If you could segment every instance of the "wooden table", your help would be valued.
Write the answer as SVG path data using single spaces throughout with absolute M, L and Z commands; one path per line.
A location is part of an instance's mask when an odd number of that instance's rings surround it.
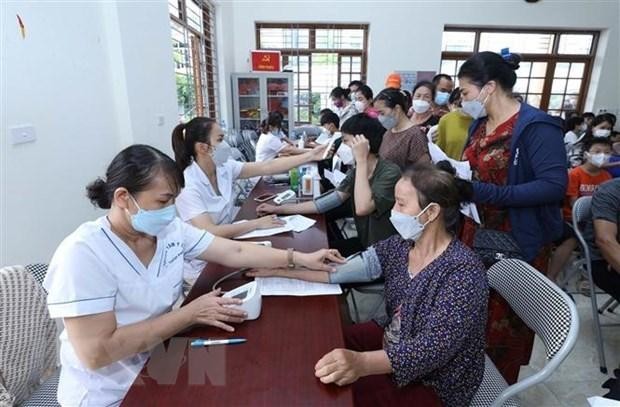
M 125 406 L 300 406 L 353 406 L 351 386 L 342 388 L 335 385 L 323 385 L 314 375 L 314 366 L 323 355 L 335 348 L 344 346 L 338 296 L 313 296 L 308 297 L 263 297 L 261 316 L 256 321 L 248 321 L 236 326 L 236 332 L 232 334 L 210 327 L 197 327 L 176 336 L 154 350 L 151 358 L 121 404 Z M 300 233 L 291 232 L 269 237 L 275 248 L 293 247 L 297 250 L 308 252 L 327 247 L 326 224 L 323 216 L 313 216 L 318 221 L 312 228 Z M 210 262 L 188 295 L 187 302 L 211 290 L 214 282 L 233 270 Z M 238 219 L 254 219 L 257 204 L 252 198 L 264 193 L 280 191 L 284 188 L 271 186 L 261 180 L 241 208 Z M 228 337 L 247 337 L 247 344 L 204 348 L 190 348 L 187 343 L 193 338 L 223 338 Z M 221 284 L 224 289 L 230 289 L 247 281 L 247 277 L 239 276 Z

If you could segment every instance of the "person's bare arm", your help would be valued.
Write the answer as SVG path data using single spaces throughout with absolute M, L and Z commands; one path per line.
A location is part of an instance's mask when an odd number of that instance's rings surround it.
M 620 273 L 620 244 L 617 239 L 618 228 L 617 224 L 606 220 L 596 219 L 594 220 L 595 238 L 596 244 L 600 250 L 604 258 L 607 262 L 616 272 Z

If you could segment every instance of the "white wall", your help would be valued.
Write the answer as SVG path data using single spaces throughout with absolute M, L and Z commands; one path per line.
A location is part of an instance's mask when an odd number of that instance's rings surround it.
M 177 119 L 176 94 L 167 1 L 143 2 L 120 1 L 44 2 L 0 2 L 1 22 L 2 113 L 0 122 L 0 265 L 48 261 L 59 242 L 78 225 L 101 214 L 93 208 L 84 195 L 86 184 L 104 173 L 108 163 L 119 150 L 132 143 L 149 143 L 171 154 L 169 134 Z M 11 146 L 8 137 L 8 128 L 25 123 L 34 124 L 38 140 L 33 143 Z M 27 36 L 22 40 L 15 22 L 16 13 L 22 17 L 27 28 Z M 165 124 L 158 125 L 161 116 Z
M 561 0 L 542 0 L 537 4 L 529 4 L 521 0 L 487 0 L 469 1 L 465 0 L 367 1 L 306 1 L 302 0 L 266 1 L 226 0 L 220 2 L 220 7 L 227 18 L 223 21 L 225 33 L 234 31 L 234 45 L 224 50 L 227 62 L 232 58 L 232 65 L 226 66 L 226 73 L 250 70 L 249 51 L 255 48 L 255 22 L 311 22 L 370 23 L 368 53 L 368 83 L 374 90 L 380 90 L 388 73 L 394 70 L 438 70 L 441 53 L 441 42 L 444 25 L 468 25 L 510 27 L 550 27 L 599 29 L 603 30 L 593 74 L 592 85 L 586 105 L 586 109 L 601 108 L 618 111 L 620 104 L 619 26 L 620 14 L 618 1 L 600 0 L 567 1 Z M 230 78 L 228 74 L 226 80 L 229 87 Z M 605 84 L 597 89 L 597 83 Z

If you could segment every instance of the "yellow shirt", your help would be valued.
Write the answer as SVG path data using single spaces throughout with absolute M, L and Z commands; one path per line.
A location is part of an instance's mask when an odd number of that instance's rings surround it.
M 459 111 L 453 111 L 442 116 L 438 125 L 438 136 L 436 144 L 451 158 L 457 160 L 462 160 L 462 154 L 467 140 L 469 127 L 473 120 L 471 117 L 464 114 Z

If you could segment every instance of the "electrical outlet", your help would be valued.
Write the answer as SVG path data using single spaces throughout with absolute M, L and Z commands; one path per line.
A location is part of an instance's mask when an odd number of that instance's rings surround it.
M 36 139 L 36 134 L 34 126 L 30 125 L 23 125 L 21 126 L 15 126 L 10 128 L 12 138 L 11 140 L 13 145 L 21 144 L 30 142 L 34 142 Z

